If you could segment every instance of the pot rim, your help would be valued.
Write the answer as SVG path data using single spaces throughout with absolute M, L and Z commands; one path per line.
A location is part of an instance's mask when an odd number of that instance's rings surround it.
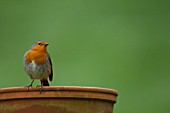
M 47 98 L 71 98 L 91 99 L 95 99 L 106 100 L 111 101 L 115 103 L 116 102 L 116 98 L 118 94 L 116 90 L 112 89 L 96 87 L 92 87 L 78 86 L 43 86 L 42 92 L 40 94 L 40 88 L 42 87 L 30 87 L 28 92 L 28 87 L 19 87 L 1 88 L 0 91 L 0 101 L 4 100 L 19 99 L 29 99 L 42 98 L 40 99 Z
M 112 94 L 116 96 L 118 96 L 118 94 L 117 90 L 108 88 L 93 87 L 79 86 L 43 86 L 43 91 L 79 91 L 90 92 L 94 92 L 107 93 Z M 4 88 L 0 88 L 0 93 L 15 92 L 21 92 L 28 91 L 28 87 L 27 86 L 25 87 L 14 87 Z M 33 87 L 29 87 L 29 91 L 39 91 L 40 89 L 40 87 L 34 86 Z

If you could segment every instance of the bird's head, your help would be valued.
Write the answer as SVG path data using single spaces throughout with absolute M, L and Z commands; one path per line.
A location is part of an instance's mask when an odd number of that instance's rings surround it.
M 47 42 L 43 41 L 39 41 L 37 42 L 32 46 L 32 50 L 42 51 L 46 52 L 47 51 L 47 47 L 49 44 Z

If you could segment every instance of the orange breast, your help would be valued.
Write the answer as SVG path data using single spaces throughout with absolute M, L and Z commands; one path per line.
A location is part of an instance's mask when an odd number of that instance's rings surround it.
M 31 63 L 33 61 L 37 64 L 42 64 L 46 62 L 46 53 L 41 51 L 37 51 L 29 50 L 27 54 L 26 55 L 26 59 L 28 63 Z

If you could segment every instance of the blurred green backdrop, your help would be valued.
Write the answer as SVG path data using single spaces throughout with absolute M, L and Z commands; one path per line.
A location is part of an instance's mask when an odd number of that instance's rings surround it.
M 23 54 L 30 48 L 32 44 L 38 40 L 45 40 L 50 44 L 48 50 L 52 58 L 54 73 L 54 80 L 49 84 L 60 86 L 90 86 L 110 88 L 118 90 L 119 94 L 117 103 L 115 106 L 115 113 L 167 113 L 169 110 L 170 96 L 169 98 L 170 88 L 170 36 L 170 12 L 169 1 L 145 0 L 63 0 L 0 0 L 0 52 L 1 50 L 0 60 L 1 64 L 0 69 L 1 74 L 0 79 L 0 87 L 12 87 L 25 86 L 30 84 L 30 79 L 25 72 L 23 66 Z M 39 84 L 37 80 L 34 85 Z

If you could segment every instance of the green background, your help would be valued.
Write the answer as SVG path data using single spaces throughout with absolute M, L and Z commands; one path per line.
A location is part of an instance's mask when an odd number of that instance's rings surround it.
M 52 58 L 54 74 L 54 80 L 49 84 L 59 86 L 86 86 L 112 88 L 118 90 L 119 94 L 117 102 L 115 106 L 115 113 L 168 113 L 170 105 L 170 43 L 170 9 L 168 0 L 163 1 L 153 0 L 0 0 L 0 74 L 0 87 L 16 87 L 29 85 L 31 81 L 25 72 L 23 66 L 23 54 L 38 40 L 45 40 L 50 44 L 48 50 Z M 35 81 L 34 85 L 39 84 L 39 81 Z

